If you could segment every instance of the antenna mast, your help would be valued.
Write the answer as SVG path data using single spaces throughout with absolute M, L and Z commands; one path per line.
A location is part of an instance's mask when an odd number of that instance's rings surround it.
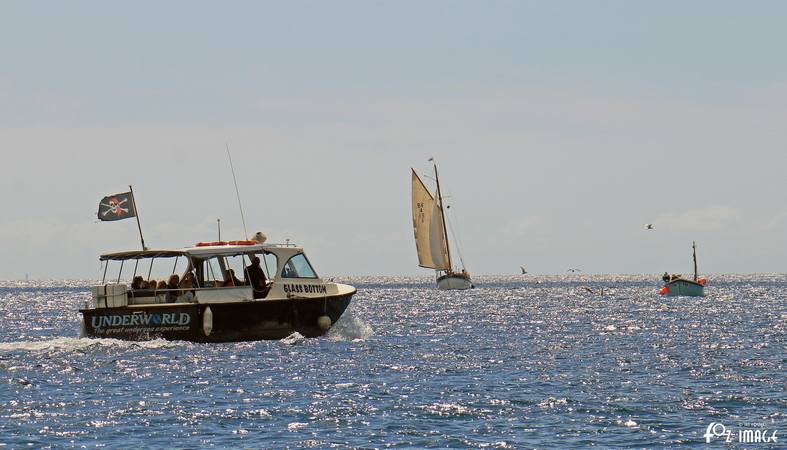
M 692 244 L 693 252 L 694 272 L 694 281 L 696 282 L 698 279 L 697 258 L 696 257 L 696 244 L 693 240 L 693 246 Z
M 244 233 L 244 239 L 248 238 L 248 233 L 246 228 L 245 217 L 243 210 L 236 177 L 229 148 L 227 143 L 225 143 L 227 153 L 232 173 L 235 189 L 242 221 Z

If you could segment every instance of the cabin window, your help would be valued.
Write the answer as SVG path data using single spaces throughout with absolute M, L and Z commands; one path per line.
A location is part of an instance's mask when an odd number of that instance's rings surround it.
M 282 278 L 318 278 L 304 254 L 300 253 L 289 259 L 285 264 L 281 274 Z
M 225 258 L 225 265 L 227 269 L 231 269 L 233 271 L 234 277 L 238 279 L 241 283 L 241 285 L 245 285 L 247 278 L 246 272 L 246 268 L 250 263 L 250 261 L 242 255 L 238 255 Z M 226 272 L 224 278 L 225 284 L 228 280 L 227 276 Z
M 196 272 L 196 276 L 200 286 L 209 288 L 218 287 L 227 287 L 229 279 L 227 271 L 230 270 L 234 271 L 234 276 L 237 280 L 233 283 L 236 287 L 248 285 L 248 276 L 245 269 L 251 264 L 251 258 L 256 255 L 250 252 L 249 254 L 242 254 L 226 256 L 211 256 L 205 259 L 198 259 L 194 261 Z M 272 267 L 275 272 L 276 268 L 276 256 L 268 253 L 264 254 L 255 254 L 262 260 L 260 264 L 267 279 L 269 272 L 268 267 Z
M 275 275 L 278 265 L 278 259 L 275 254 L 271 253 L 266 253 L 262 254 L 257 254 L 261 260 L 261 267 L 264 271 L 268 279 L 271 279 Z
M 256 254 L 250 254 L 238 255 L 226 258 L 226 267 L 232 269 L 234 272 L 236 277 L 244 282 L 244 284 L 248 284 L 248 275 L 246 272 L 247 268 L 252 264 L 252 258 L 255 256 L 260 259 L 260 267 L 265 275 L 266 279 L 269 278 L 270 271 L 269 267 L 272 267 L 275 273 L 277 261 L 275 255 L 268 253 L 269 254 L 258 253 Z
M 218 287 L 223 285 L 224 279 L 222 268 L 218 258 L 210 258 L 205 261 L 204 274 L 204 282 L 203 286 L 208 287 Z

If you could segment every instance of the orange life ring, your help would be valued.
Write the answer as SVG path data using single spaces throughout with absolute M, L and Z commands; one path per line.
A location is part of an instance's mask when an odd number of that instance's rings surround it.
M 196 244 L 196 247 L 215 246 L 220 246 L 227 245 L 227 242 L 221 241 L 215 241 L 213 242 L 200 242 Z
M 258 242 L 250 240 L 249 240 L 241 240 L 237 241 L 229 241 L 228 244 L 231 245 L 254 245 Z

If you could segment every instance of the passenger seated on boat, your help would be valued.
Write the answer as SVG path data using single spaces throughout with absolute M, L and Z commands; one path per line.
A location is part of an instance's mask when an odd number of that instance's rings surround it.
M 147 280 L 148 288 L 152 290 L 156 290 L 158 285 L 157 281 L 153 279 Z
M 233 269 L 227 269 L 225 272 L 225 280 L 222 287 L 230 287 L 241 286 L 244 284 L 236 277 Z
M 166 286 L 167 291 L 166 295 L 166 299 L 167 303 L 171 303 L 176 302 L 181 293 L 179 289 L 180 277 L 176 274 L 172 274 L 169 278 L 169 280 Z
M 193 272 L 190 271 L 185 273 L 183 278 L 180 283 L 180 287 L 183 288 L 192 288 L 196 287 L 196 278 Z
M 184 301 L 189 302 L 194 299 L 194 287 L 196 286 L 195 279 L 193 272 L 187 272 L 184 276 L 179 285 L 182 293 L 178 299 L 178 301 Z
M 267 280 L 265 274 L 260 265 L 260 258 L 254 255 L 251 259 L 251 264 L 246 267 L 247 279 L 253 289 L 253 298 L 258 299 L 264 298 L 266 296 L 268 288 L 266 282 Z
M 132 281 L 131 285 L 131 289 L 135 290 L 142 289 L 142 284 L 144 280 L 142 276 L 135 276 Z
M 150 288 L 149 282 L 144 280 L 141 283 L 141 289 L 145 289 L 146 290 Z
M 159 281 L 156 289 L 159 290 L 163 290 L 167 289 L 167 282 L 163 280 Z

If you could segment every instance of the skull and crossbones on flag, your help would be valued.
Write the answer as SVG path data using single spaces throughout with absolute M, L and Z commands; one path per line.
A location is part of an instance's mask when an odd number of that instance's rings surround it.
M 125 219 L 137 216 L 134 208 L 133 193 L 131 192 L 126 192 L 105 197 L 100 201 L 98 215 L 98 219 L 102 221 L 112 221 Z

